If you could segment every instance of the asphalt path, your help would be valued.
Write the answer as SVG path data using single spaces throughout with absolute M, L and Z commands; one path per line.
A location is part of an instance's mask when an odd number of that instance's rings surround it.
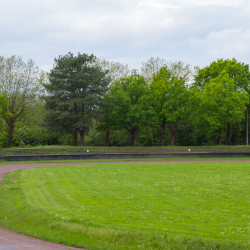
M 78 250 L 83 248 L 76 248 L 59 244 L 44 241 L 40 239 L 28 237 L 28 236 L 18 234 L 2 228 L 0 228 L 0 250 Z M 62 165 L 73 165 L 106 164 L 114 164 L 149 163 L 182 163 L 205 162 L 250 162 L 250 160 L 218 160 L 188 160 L 170 161 L 172 160 L 166 161 L 120 161 L 114 162 L 116 161 L 108 162 L 78 162 L 56 163 L 32 163 L 12 164 L 0 165 L 0 179 L 2 179 L 10 172 L 19 169 L 25 169 L 30 168 L 51 166 Z

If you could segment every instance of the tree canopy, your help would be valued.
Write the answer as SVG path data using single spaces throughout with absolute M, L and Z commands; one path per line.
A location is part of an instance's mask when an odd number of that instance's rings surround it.
M 43 97 L 45 101 L 45 106 L 48 111 L 46 118 L 47 123 L 51 125 L 73 134 L 76 136 L 78 131 L 80 135 L 82 145 L 88 145 L 84 138 L 85 134 L 89 129 L 92 123 L 92 119 L 97 117 L 100 108 L 102 104 L 104 94 L 106 93 L 110 78 L 106 77 L 107 71 L 102 71 L 99 66 L 93 66 L 95 59 L 95 55 L 79 54 L 75 57 L 73 53 L 69 53 L 64 56 L 59 56 L 55 61 L 53 68 L 49 74 L 49 84 L 45 84 L 44 86 L 47 92 L 47 95 Z
M 227 146 L 229 141 L 232 137 L 234 125 L 244 119 L 244 113 L 246 109 L 246 105 L 249 101 L 246 91 L 236 90 L 234 82 L 234 79 L 229 77 L 229 75 L 226 71 L 222 71 L 220 75 L 206 83 L 203 91 L 199 93 L 199 111 L 200 119 L 203 119 L 208 125 L 209 131 L 220 136 L 220 138 L 224 137 L 225 143 Z
M 53 68 L 46 74 L 35 66 L 33 61 L 23 62 L 21 57 L 13 56 L 9 58 L 0 57 L 0 127 L 1 131 L 0 142 L 3 146 L 20 145 L 41 143 L 46 144 L 76 144 L 102 146 L 174 145 L 190 145 L 243 144 L 248 142 L 248 122 L 250 85 L 249 65 L 239 62 L 235 59 L 219 59 L 204 68 L 195 67 L 180 61 L 171 62 L 164 59 L 151 57 L 148 61 L 142 64 L 141 75 L 136 72 L 132 75 L 128 65 L 118 62 L 114 62 L 86 54 L 79 53 L 75 55 L 70 53 L 55 58 Z
M 132 75 L 126 78 L 122 78 L 111 85 L 110 93 L 108 93 L 108 99 L 114 103 L 114 105 L 110 114 L 109 119 L 112 120 L 117 129 L 125 129 L 131 134 L 131 140 L 133 147 L 136 143 L 138 138 L 138 133 L 141 127 L 148 125 L 154 121 L 154 112 L 151 105 L 151 99 L 149 89 L 145 80 L 143 76 L 137 75 Z
M 151 93 L 155 100 L 154 105 L 155 111 L 158 115 L 159 124 L 162 130 L 162 140 L 163 146 L 165 143 L 165 130 L 167 125 L 171 133 L 171 145 L 175 145 L 175 140 L 177 133 L 178 128 L 178 124 L 188 118 L 191 109 L 190 104 L 190 96 L 187 85 L 182 77 L 174 76 L 167 66 L 161 68 L 158 74 L 154 75 L 152 83 L 150 86 Z
M 22 128 L 17 126 L 18 122 L 25 113 L 28 108 L 32 106 L 41 93 L 42 89 L 42 83 L 44 79 L 44 74 L 35 66 L 33 61 L 29 60 L 26 64 L 21 57 L 13 56 L 9 58 L 0 57 L 0 92 L 5 93 L 8 98 L 9 104 L 7 110 L 2 111 L 2 115 L 6 123 L 3 129 L 2 128 L 2 133 L 6 136 L 7 140 L 7 146 L 10 147 L 12 142 L 14 133 L 18 133 Z
M 195 81 L 194 85 L 198 87 L 203 88 L 207 82 L 208 84 L 210 80 L 215 78 L 219 76 L 222 72 L 222 71 L 226 71 L 228 74 L 228 76 L 234 80 L 235 87 L 238 89 L 241 88 L 250 93 L 250 76 L 249 65 L 239 62 L 235 59 L 234 58 L 230 60 L 229 59 L 223 60 L 225 59 L 217 59 L 219 60 L 213 62 L 208 66 L 198 70 L 198 71 L 195 77 Z

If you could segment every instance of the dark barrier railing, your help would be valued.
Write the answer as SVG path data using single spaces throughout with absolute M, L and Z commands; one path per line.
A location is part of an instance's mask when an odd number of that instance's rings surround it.
M 7 161 L 29 161 L 50 160 L 65 160 L 98 159 L 124 159 L 147 158 L 215 158 L 222 157 L 220 158 L 241 157 L 250 157 L 250 153 L 193 153 L 139 153 L 133 154 L 134 153 L 101 154 L 83 154 L 61 155 L 27 155 L 5 156 L 0 156 L 0 160 Z

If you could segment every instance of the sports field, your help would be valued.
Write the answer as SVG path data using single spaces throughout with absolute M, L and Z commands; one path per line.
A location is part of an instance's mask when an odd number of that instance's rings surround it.
M 14 171 L 6 176 L 0 186 L 0 224 L 25 234 L 65 244 L 83 247 L 87 249 L 250 249 L 250 162 L 197 163 L 150 163 L 83 165 L 40 167 L 32 169 Z

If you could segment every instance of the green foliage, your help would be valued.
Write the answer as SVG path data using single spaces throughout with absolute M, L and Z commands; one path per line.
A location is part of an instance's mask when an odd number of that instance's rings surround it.
M 206 146 L 213 146 L 214 144 L 215 143 L 211 140 L 209 140 L 206 144 Z
M 250 78 L 249 65 L 239 62 L 233 58 L 232 60 L 226 59 L 227 60 L 219 59 L 211 63 L 210 65 L 204 68 L 198 70 L 193 86 L 202 89 L 213 81 L 219 82 L 220 81 L 231 81 L 231 84 L 235 84 L 234 85 L 235 90 L 242 91 L 246 91 L 249 95 L 250 91 Z M 215 114 L 213 108 L 215 107 L 211 107 L 211 103 L 207 102 L 209 106 L 203 105 L 204 109 L 202 112 L 201 105 L 198 101 L 197 109 L 200 109 L 201 113 L 206 113 L 207 110 L 211 108 L 208 114 L 207 113 L 207 119 L 203 119 L 203 116 L 200 116 L 198 111 L 195 121 L 196 127 L 200 136 L 203 141 L 210 140 L 212 136 L 215 145 L 218 141 L 217 137 L 222 136 L 219 143 L 222 143 L 222 137 L 226 136 L 228 138 L 223 139 L 227 145 L 228 141 L 229 143 L 230 137 L 233 138 L 234 143 L 245 143 L 245 139 L 246 135 L 243 136 L 243 130 L 245 130 L 245 124 L 238 121 L 242 121 L 243 112 L 246 108 L 239 110 L 239 116 L 235 112 L 236 117 L 231 113 L 230 117 L 234 120 L 234 124 L 231 120 L 231 126 L 229 123 L 222 129 L 226 131 L 220 131 L 223 124 L 219 125 L 222 121 L 218 123 L 218 118 L 219 114 Z M 222 107 L 220 112 L 226 112 L 226 108 L 227 110 L 231 109 L 225 107 L 227 106 L 234 105 L 230 103 L 230 93 L 226 94 L 225 92 L 232 92 L 231 88 L 224 88 L 224 95 L 227 95 L 227 104 L 223 103 L 224 107 L 224 111 Z M 205 87 L 207 88 L 206 92 L 210 92 L 210 94 L 214 94 L 212 90 L 207 89 L 211 87 Z M 227 74 L 228 79 L 222 78 Z M 247 100 L 244 105 L 249 106 Z M 211 88 L 215 87 L 216 83 L 214 83 Z M 223 97 L 218 98 L 223 102 Z M 233 129 L 236 125 L 237 130 Z M 198 98 L 199 102 L 202 99 Z M 219 90 L 217 88 L 217 95 Z M 236 111 L 234 106 L 233 110 Z M 219 102 L 217 105 L 220 106 Z M 239 123 L 241 125 L 239 128 Z
M 93 66 L 95 59 L 94 55 L 81 54 L 79 53 L 76 57 L 71 53 L 66 54 L 68 55 L 62 56 L 55 60 L 55 64 L 49 75 L 50 83 L 45 85 L 48 95 L 43 97 L 45 101 L 45 106 L 47 110 L 46 117 L 46 122 L 48 126 L 56 131 L 60 131 L 68 133 L 75 133 L 79 132 L 81 136 L 81 141 L 84 146 L 86 143 L 84 137 L 86 131 L 88 131 L 92 124 L 92 119 L 97 117 L 99 113 L 99 109 L 102 104 L 102 99 L 107 90 L 107 87 L 111 79 L 104 76 L 108 73 L 101 70 L 99 66 Z
M 5 124 L 3 116 L 4 113 L 7 114 L 7 112 L 10 117 L 12 115 L 8 112 L 7 111 L 9 107 L 9 100 L 6 94 L 7 93 L 0 93 L 0 129 L 2 133 L 4 129 L 4 124 Z M 0 136 L 1 145 L 2 146 L 0 147 L 5 146 L 6 138 L 5 136 Z
M 190 109 L 187 105 L 189 104 L 189 100 L 188 89 L 183 79 L 178 77 L 174 76 L 168 68 L 164 67 L 165 68 L 161 68 L 159 74 L 155 75 L 152 84 L 150 85 L 151 93 L 154 97 L 156 102 L 155 103 L 155 107 L 160 117 L 165 118 L 167 123 L 171 123 L 181 121 L 188 117 L 188 110 Z
M 170 130 L 172 136 L 171 145 L 175 145 L 175 139 L 177 132 L 178 124 L 184 121 L 188 118 L 190 114 L 192 109 L 191 104 L 191 99 L 190 92 L 187 85 L 183 79 L 173 75 L 171 71 L 166 67 L 162 67 L 157 75 L 154 76 L 152 83 L 150 86 L 151 93 L 154 98 L 154 107 L 155 111 L 158 116 L 158 122 L 162 129 L 163 133 L 163 140 L 164 142 L 165 125 L 167 124 Z
M 244 113 L 246 109 L 246 105 L 249 101 L 246 91 L 240 91 L 235 89 L 234 79 L 230 78 L 228 74 L 224 70 L 219 76 L 211 80 L 205 84 L 203 91 L 199 92 L 198 99 L 199 97 L 199 105 L 198 110 L 199 116 L 197 122 L 201 121 L 203 129 L 206 128 L 212 135 L 217 133 L 221 137 L 226 135 L 225 132 L 226 128 L 231 127 L 237 123 L 241 122 L 244 118 Z
M 224 71 L 227 73 L 230 78 L 234 79 L 234 83 L 236 88 L 238 89 L 242 89 L 250 93 L 250 76 L 249 65 L 247 64 L 241 63 L 237 61 L 237 60 L 233 58 L 232 60 L 226 59 L 227 60 L 219 59 L 211 63 L 210 65 L 204 68 L 200 69 L 195 77 L 195 83 L 194 85 L 201 88 L 204 88 L 206 83 L 209 83 L 210 80 L 216 78 Z
M 20 147 L 24 147 L 25 145 L 25 143 L 21 140 L 20 139 L 19 145 Z
M 12 141 L 16 134 L 20 133 L 24 129 L 20 125 L 20 121 L 30 107 L 37 101 L 38 97 L 43 90 L 41 83 L 45 80 L 44 73 L 40 71 L 37 67 L 35 67 L 34 63 L 31 59 L 26 63 L 24 63 L 21 57 L 13 56 L 9 58 L 0 57 L 0 91 L 5 93 L 8 98 L 9 104 L 8 108 L 2 111 L 2 115 L 5 119 L 5 123 L 2 129 L 2 133 L 6 136 L 7 140 L 7 146 L 10 147 L 12 143 Z
M 123 146 L 138 145 L 149 146 L 170 145 L 210 145 L 223 144 L 244 144 L 246 139 L 246 123 L 244 119 L 245 105 L 249 110 L 249 102 L 246 96 L 250 94 L 250 76 L 249 65 L 239 62 L 235 59 L 220 59 L 201 69 L 196 67 L 197 72 L 194 84 L 189 84 L 193 79 L 194 71 L 191 66 L 180 61 L 172 62 L 163 59 L 151 57 L 141 68 L 142 75 L 136 75 L 128 76 L 130 71 L 128 65 L 107 61 L 102 58 L 96 59 L 94 55 L 80 54 L 76 56 L 69 52 L 67 55 L 56 58 L 53 68 L 48 75 L 38 69 L 32 60 L 24 63 L 21 57 L 14 56 L 9 58 L 0 57 L 0 91 L 5 94 L 0 95 L 0 128 L 2 133 L 0 140 L 1 147 L 19 146 L 21 140 L 27 145 L 52 144 L 66 145 L 79 143 L 89 146 L 88 142 L 95 146 Z M 43 93 L 43 101 L 38 98 Z M 43 86 L 47 89 L 45 94 Z M 79 132 L 80 138 L 76 138 Z
M 197 129 L 194 127 L 193 122 L 191 119 L 189 119 L 178 125 L 178 133 L 176 139 L 176 144 L 183 146 L 190 146 L 199 145 L 199 140 L 197 132 Z
M 116 129 L 124 129 L 128 131 L 131 136 L 132 146 L 137 142 L 137 136 L 141 127 L 153 124 L 155 117 L 154 112 L 151 105 L 152 103 L 152 99 L 150 95 L 149 89 L 143 76 L 137 75 L 133 75 L 126 78 L 122 78 L 118 81 L 116 81 L 111 85 L 111 89 L 106 98 L 107 102 L 114 103 L 112 109 L 109 113 L 109 120 L 112 121 L 113 125 Z

